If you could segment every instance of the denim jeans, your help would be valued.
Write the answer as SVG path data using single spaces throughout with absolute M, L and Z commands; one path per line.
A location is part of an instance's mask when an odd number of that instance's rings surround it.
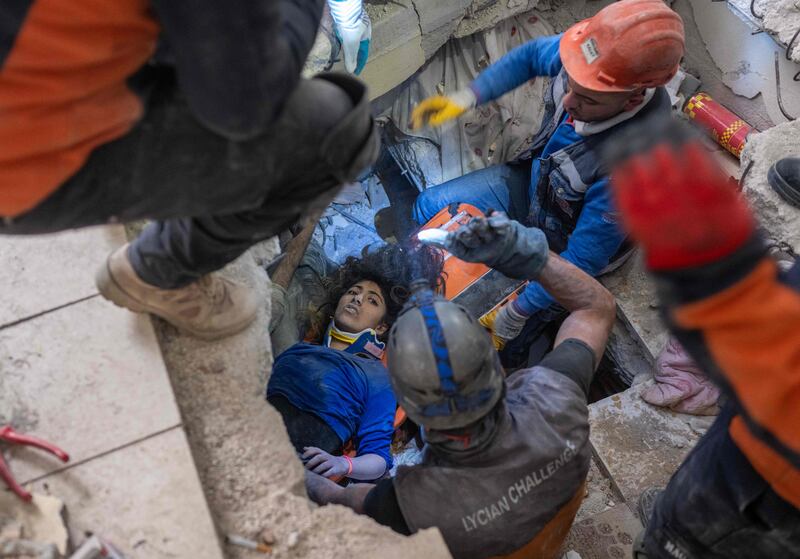
M 437 186 L 427 189 L 418 196 L 413 209 L 413 218 L 421 226 L 442 209 L 453 203 L 463 203 L 470 204 L 485 212 L 490 209 L 506 212 L 510 218 L 523 222 L 528 216 L 531 162 L 527 161 L 519 164 L 502 164 L 475 171 Z
M 299 82 L 269 133 L 249 140 L 233 141 L 213 132 L 196 119 L 170 73 L 160 79 L 148 100 L 145 116 L 126 136 L 97 148 L 82 169 L 32 211 L 0 225 L 0 234 L 38 234 L 117 221 L 122 222 L 144 219 L 154 220 L 132 244 L 128 253 L 135 271 L 145 282 L 166 289 L 180 288 L 234 260 L 252 245 L 281 232 L 311 207 L 328 205 L 340 184 L 352 180 L 377 158 L 379 143 L 364 85 L 347 75 L 327 74 Z

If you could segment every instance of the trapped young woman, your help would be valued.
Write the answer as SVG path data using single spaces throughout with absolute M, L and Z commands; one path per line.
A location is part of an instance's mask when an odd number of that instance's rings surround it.
M 295 343 L 276 357 L 267 389 L 267 399 L 282 415 L 292 442 L 308 469 L 329 478 L 347 477 L 358 480 L 374 480 L 380 478 L 392 465 L 390 446 L 394 429 L 396 402 L 382 358 L 385 337 L 409 295 L 413 268 L 433 287 L 442 287 L 442 256 L 438 251 L 425 247 L 410 251 L 395 245 L 385 245 L 359 258 L 351 257 L 329 277 L 322 279 L 328 298 L 318 310 L 307 342 Z M 343 454 L 343 447 L 350 440 L 357 454 L 352 458 Z

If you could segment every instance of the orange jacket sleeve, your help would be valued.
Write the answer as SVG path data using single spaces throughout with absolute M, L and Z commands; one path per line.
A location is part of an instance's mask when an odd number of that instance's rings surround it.
M 682 341 L 707 372 L 725 387 L 737 406 L 739 415 L 733 421 L 730 431 L 732 437 L 754 467 L 785 498 L 800 507 L 800 266 L 791 274 L 780 274 L 776 265 L 770 258 L 754 258 L 744 263 L 740 261 L 731 268 L 720 267 L 704 279 L 710 286 L 725 283 L 724 274 L 736 277 L 736 281 L 724 286 L 722 290 L 703 297 L 680 296 L 668 306 L 667 319 Z M 688 280 L 674 278 L 669 282 L 672 293 L 686 294 L 704 287 L 688 285 L 700 276 Z

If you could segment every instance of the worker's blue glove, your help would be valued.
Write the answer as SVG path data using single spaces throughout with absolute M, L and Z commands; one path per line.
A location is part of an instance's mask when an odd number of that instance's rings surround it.
M 450 253 L 464 261 L 482 263 L 501 272 L 508 277 L 516 279 L 536 279 L 547 261 L 549 250 L 545 234 L 539 228 L 527 228 L 515 221 L 510 220 L 504 213 L 495 212 L 488 217 L 474 217 L 468 223 L 449 233 L 445 241 L 445 246 Z
M 371 38 L 371 21 L 363 7 L 363 0 L 328 0 L 328 5 L 335 24 L 335 33 L 342 45 L 343 55 L 346 71 L 359 75 L 366 64 L 368 57 Z

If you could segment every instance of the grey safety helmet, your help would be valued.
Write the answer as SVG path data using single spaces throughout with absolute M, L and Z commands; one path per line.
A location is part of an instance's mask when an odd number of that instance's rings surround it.
M 503 396 L 504 376 L 498 355 L 486 330 L 462 307 L 435 295 L 428 288 L 414 292 L 390 331 L 388 346 L 388 366 L 392 385 L 400 405 L 413 421 L 429 429 L 446 430 L 462 428 L 486 416 Z

